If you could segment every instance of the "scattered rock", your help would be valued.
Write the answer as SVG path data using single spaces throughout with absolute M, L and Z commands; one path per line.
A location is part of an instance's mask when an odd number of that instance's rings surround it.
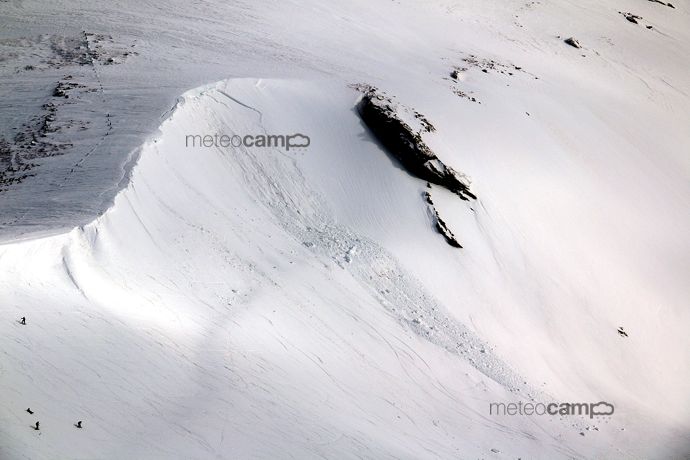
M 69 82 L 62 81 L 58 81 L 58 82 L 53 92 L 53 97 L 60 97 L 69 98 L 69 91 L 74 88 L 78 86 L 77 84 Z
M 450 72 L 450 78 L 446 77 L 444 79 L 454 81 L 450 88 L 454 94 L 477 104 L 482 104 L 473 94 L 474 93 L 459 86 L 462 80 L 462 75 L 472 69 L 477 69 L 485 74 L 491 74 L 495 73 L 510 77 L 514 77 L 521 74 L 530 76 L 536 80 L 538 77 L 523 70 L 523 67 L 512 64 L 505 64 L 492 59 L 486 59 L 470 54 L 462 58 L 464 66 L 454 66 Z
M 85 85 L 75 82 L 69 75 L 57 81 L 48 101 L 41 106 L 42 111 L 21 125 L 12 138 L 6 139 L 0 135 L 0 193 L 1 193 L 35 175 L 32 170 L 38 166 L 37 160 L 63 154 L 74 145 L 66 140 L 70 131 L 85 129 L 91 122 L 90 120 L 75 120 L 64 116 L 59 116 L 61 107 L 69 104 L 65 99 L 74 99 L 78 101 L 84 92 L 89 90 Z
M 625 19 L 634 24 L 640 24 L 640 23 L 643 19 L 641 16 L 637 15 L 627 12 L 623 12 L 619 11 L 619 14 L 624 15 Z M 645 25 L 646 28 L 651 30 L 654 27 L 651 25 Z
M 416 111 L 414 111 L 414 116 L 421 124 L 423 131 L 428 132 L 435 132 L 436 130 L 435 128 L 427 118 L 420 113 Z
M 625 17 L 625 19 L 632 23 L 637 24 L 639 24 L 639 21 L 643 19 L 642 17 L 628 12 L 622 12 L 618 12 Z
M 505 64 L 492 59 L 487 59 L 481 58 L 473 54 L 471 54 L 461 60 L 468 66 L 464 68 L 455 68 L 461 72 L 468 71 L 467 67 L 480 69 L 482 72 L 487 73 L 490 71 L 506 75 L 512 76 L 514 72 L 524 72 L 521 66 L 517 66 L 512 64 Z

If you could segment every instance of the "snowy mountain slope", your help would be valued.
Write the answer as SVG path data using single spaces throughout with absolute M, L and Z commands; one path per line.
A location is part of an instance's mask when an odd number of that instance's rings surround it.
M 8 456 L 38 457 L 57 450 L 72 458 L 112 457 L 125 446 L 133 457 L 283 456 L 452 457 L 476 457 L 497 450 L 526 457 L 633 455 L 651 447 L 659 454 L 663 446 L 647 444 L 628 450 L 639 436 L 632 412 L 649 410 L 643 405 L 621 404 L 621 415 L 609 420 L 549 420 L 524 431 L 524 419 L 493 420 L 486 414 L 487 401 L 517 398 L 505 389 L 543 397 L 590 397 L 590 385 L 604 392 L 617 383 L 591 374 L 585 384 L 558 376 L 559 368 L 535 371 L 550 384 L 537 393 L 517 379 L 517 373 L 458 320 L 481 296 L 439 304 L 434 295 L 453 296 L 453 283 L 429 292 L 416 284 L 409 271 L 397 263 L 384 246 L 396 250 L 404 262 L 406 249 L 413 253 L 417 264 L 437 266 L 435 276 L 458 276 L 466 255 L 449 252 L 430 227 L 419 194 L 425 185 L 399 171 L 371 140 L 351 109 L 357 94 L 322 84 L 244 80 L 190 94 L 161 130 L 160 138 L 145 147 L 130 184 L 103 218 L 67 234 L 3 247 L 3 290 L 14 305 L 14 317 L 29 311 L 29 326 L 6 324 L 3 336 L 16 337 L 7 357 L 13 375 L 5 381 L 4 404 L 10 415 L 3 434 Z M 266 150 L 185 148 L 186 133 L 290 132 L 297 125 L 315 132 L 313 147 L 296 154 Z M 43 425 L 40 435 L 26 427 L 34 420 L 21 412 L 26 405 L 34 408 Z M 87 419 L 87 431 L 73 431 L 69 418 Z M 468 352 L 449 353 L 444 347 L 449 339 Z M 657 443 L 665 434 L 664 419 L 657 415 Z M 578 432 L 596 426 L 599 431 L 582 439 Z M 539 336 L 537 331 L 523 330 L 518 336 Z M 615 401 L 625 401 L 618 391 L 610 393 Z M 578 338 L 584 347 L 593 337 Z
M 54 183 L 80 154 L 73 148 L 37 167 L 38 190 L 29 179 L 2 193 L 2 214 L 9 239 L 26 238 L 26 225 L 53 230 L 87 221 L 115 195 L 127 156 L 158 123 L 159 116 L 170 117 L 141 149 L 139 160 L 110 210 L 92 222 L 55 236 L 0 245 L 0 282 L 3 301 L 0 454 L 4 458 L 257 458 L 394 458 L 685 458 L 689 441 L 688 289 L 688 74 L 680 63 L 687 54 L 687 9 L 679 3 L 674 10 L 649 2 L 625 3 L 655 26 L 651 30 L 629 23 L 615 8 L 597 3 L 406 4 L 280 5 L 203 4 L 192 18 L 186 5 L 112 4 L 107 24 L 69 19 L 56 3 L 48 27 L 90 28 L 138 40 L 138 54 L 117 65 L 92 63 L 104 86 L 102 132 L 92 125 L 81 132 L 99 147 L 57 188 Z M 431 191 L 435 204 L 465 248 L 454 250 L 435 232 L 423 196 L 427 184 L 408 175 L 373 139 L 354 111 L 358 94 L 346 85 L 364 82 L 377 86 L 428 117 L 437 130 L 423 137 L 444 162 L 471 176 L 478 200 L 467 204 L 436 186 Z M 539 401 L 613 402 L 617 410 L 611 418 L 489 416 L 489 402 L 527 401 L 531 396 Z M 184 148 L 186 134 L 306 133 L 312 144 L 303 150 Z M 229 75 L 290 75 L 300 79 L 235 79 L 187 92 L 173 112 L 168 107 L 183 89 Z M 9 6 L 13 34 L 37 6 L 24 1 Z M 96 90 L 57 110 L 77 113 Z M 555 37 L 576 35 L 585 48 L 577 51 Z M 15 94 L 1 115 L 22 117 Z M 46 208 L 47 194 L 65 207 Z M 79 431 L 71 425 L 81 418 L 87 428 Z M 4 75 L 3 81 L 17 86 L 17 77 Z M 27 327 L 11 321 L 27 315 Z M 40 433 L 29 427 L 40 419 Z
M 618 87 L 624 99 L 636 93 L 664 109 L 687 98 L 688 77 L 683 64 L 687 60 L 688 6 L 680 3 L 673 9 L 649 1 L 630 0 L 614 5 L 594 1 L 576 2 L 409 2 L 401 3 L 356 1 L 334 4 L 315 2 L 184 2 L 116 1 L 103 4 L 85 0 L 75 2 L 26 0 L 2 3 L 0 49 L 0 135 L 13 146 L 16 134 L 38 135 L 45 104 L 57 104 L 56 135 L 47 135 L 48 146 L 58 145 L 61 155 L 26 159 L 21 164 L 36 164 L 30 171 L 7 175 L 24 181 L 3 191 L 1 230 L 7 240 L 19 234 L 71 228 L 75 223 L 85 224 L 106 209 L 121 186 L 132 156 L 151 133 L 155 131 L 179 94 L 190 88 L 231 77 L 325 77 L 344 82 L 384 83 L 395 94 L 412 99 L 413 106 L 423 103 L 425 92 L 417 89 L 439 85 L 461 58 L 470 53 L 485 58 L 512 61 L 545 78 L 549 73 L 558 81 L 579 79 L 595 86 L 599 82 L 627 82 Z M 54 87 L 68 75 L 82 87 L 81 95 L 66 100 L 53 97 Z M 652 30 L 627 22 L 618 10 L 639 14 L 656 27 Z M 564 46 L 557 36 L 577 35 L 585 47 L 582 53 Z M 24 148 L 12 146 L 22 156 L 33 156 L 35 145 Z M 461 91 L 477 91 L 478 86 L 461 86 Z M 679 123 L 687 111 L 678 106 Z M 46 196 L 54 210 L 46 212 Z
M 19 346 L 10 353 L 15 370 L 36 355 L 62 370 L 56 380 L 33 382 L 31 369 L 13 376 L 11 388 L 24 388 L 20 395 L 43 415 L 41 435 L 26 429 L 25 423 L 10 423 L 3 445 L 17 448 L 7 453 L 39 458 L 43 452 L 62 452 L 73 459 L 115 454 L 127 444 L 133 457 L 282 456 L 442 456 L 487 452 L 495 443 L 488 434 L 469 442 L 456 434 L 469 429 L 480 433 L 503 427 L 481 413 L 481 399 L 464 411 L 463 395 L 468 391 L 480 399 L 486 385 L 505 392 L 459 359 L 415 335 L 394 309 L 404 308 L 411 282 L 391 283 L 387 276 L 405 276 L 381 248 L 363 239 L 358 242 L 364 252 L 348 264 L 344 259 L 348 245 L 358 237 L 328 218 L 329 214 L 308 189 L 293 160 L 273 152 L 226 152 L 180 149 L 180 127 L 222 131 L 258 128 L 255 113 L 232 106 L 216 91 L 190 97 L 164 128 L 160 140 L 146 148 L 128 189 L 117 198 L 114 208 L 93 224 L 65 235 L 7 247 L 2 263 L 13 267 L 2 285 L 32 285 L 31 298 L 22 298 L 21 289 L 11 295 L 22 304 L 33 303 L 36 319 L 13 330 L 21 343 L 29 327 L 38 332 L 31 347 Z M 276 84 L 264 90 L 266 101 L 278 100 L 292 86 Z M 67 421 L 68 414 L 89 419 L 86 432 L 75 432 Z M 509 428 L 527 452 L 539 448 L 515 428 Z M 299 85 L 290 100 L 305 103 L 311 85 Z M 51 324 L 67 304 L 74 306 L 63 327 Z M 544 449 L 570 452 L 570 448 L 546 438 Z M 342 105 L 339 116 L 356 127 L 356 118 Z M 324 114 L 333 92 L 317 93 Z M 52 341 L 64 342 L 70 350 L 50 350 Z M 21 267 L 46 266 L 45 272 L 36 274 Z M 24 259 L 28 246 L 40 259 Z M 7 391 L 7 407 L 18 397 Z M 377 280 L 368 279 L 374 261 Z M 390 288 L 395 291 L 382 295 L 377 288 Z M 36 441 L 46 443 L 46 451 L 35 447 Z M 240 82 L 238 91 L 254 82 Z M 337 98 L 351 103 L 351 94 Z M 237 94 L 233 86 L 222 92 Z M 294 199 L 299 207 L 285 206 Z

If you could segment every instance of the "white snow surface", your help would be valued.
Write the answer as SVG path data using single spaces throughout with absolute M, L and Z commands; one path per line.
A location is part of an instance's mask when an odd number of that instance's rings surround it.
M 412 458 L 687 458 L 690 453 L 690 213 L 690 36 L 689 4 L 674 1 L 675 10 L 649 1 L 459 2 L 176 2 L 39 2 L 25 0 L 3 3 L 2 37 L 92 31 L 138 42 L 139 54 L 119 65 L 93 65 L 104 89 L 96 112 L 108 111 L 115 125 L 106 140 L 93 125 L 84 132 L 84 143 L 98 147 L 82 161 L 79 152 L 46 159 L 34 178 L 0 196 L 4 242 L 0 247 L 0 459 Z M 407 174 L 378 144 L 357 116 L 355 83 L 371 84 L 427 117 L 437 130 L 422 137 L 445 164 L 470 177 L 478 200 L 466 202 L 436 185 L 431 190 L 436 207 L 464 248 L 451 248 L 436 231 L 423 197 L 427 184 Z M 490 402 L 613 402 L 616 412 L 609 417 L 489 415 Z M 186 134 L 307 134 L 312 142 L 305 149 L 184 147 Z M 3 88 L 27 86 L 24 93 L 4 89 L 3 120 L 17 120 L 31 112 L 18 102 L 27 91 L 35 98 L 42 79 L 27 80 L 8 63 L 2 69 Z M 618 9 L 640 14 L 653 29 L 627 22 Z M 578 38 L 584 49 L 569 48 L 557 36 Z M 497 62 L 486 72 L 462 59 Z M 465 68 L 457 82 L 448 76 L 455 67 Z M 480 104 L 454 94 L 454 89 L 473 96 Z M 55 69 L 39 74 L 48 81 Z

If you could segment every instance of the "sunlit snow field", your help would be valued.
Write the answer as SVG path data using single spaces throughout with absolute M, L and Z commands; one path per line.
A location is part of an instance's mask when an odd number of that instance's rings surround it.
M 10 152 L 3 161 L 5 183 L 0 189 L 0 459 L 408 458 L 686 458 L 690 453 L 690 213 L 690 14 L 687 3 L 674 2 L 675 9 L 650 1 L 456 2 L 176 2 L 44 2 L 25 0 L 0 3 L 0 133 Z M 421 136 L 442 161 L 470 178 L 477 200 L 467 201 L 411 175 L 377 141 L 356 111 L 362 84 L 372 85 L 431 121 L 436 129 Z M 616 406 L 612 416 L 494 415 L 490 403 L 602 402 Z M 311 141 L 306 148 L 189 147 L 187 135 L 306 134 Z M 452 248 L 437 232 L 423 194 L 428 191 L 463 248 Z M 44 131 L 33 143 L 16 135 Z M 642 16 L 636 25 L 618 11 Z M 577 36 L 581 50 L 562 42 Z M 33 155 L 55 145 L 55 155 Z

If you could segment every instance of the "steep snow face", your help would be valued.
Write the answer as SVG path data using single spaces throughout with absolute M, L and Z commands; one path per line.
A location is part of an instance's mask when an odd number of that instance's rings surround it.
M 690 261 L 690 135 L 688 6 L 629 0 L 615 6 L 600 2 L 341 2 L 330 6 L 319 2 L 169 2 L 164 8 L 153 2 L 24 2 L 3 3 L 0 134 L 7 139 L 34 115 L 48 122 L 50 146 L 71 143 L 52 158 L 21 158 L 35 151 L 30 137 L 17 141 L 9 162 L 30 161 L 32 175 L 0 191 L 0 217 L 5 244 L 0 247 L 0 296 L 7 321 L 0 322 L 0 458 L 362 458 L 684 458 L 690 447 L 690 338 L 687 333 Z M 428 118 L 437 129 L 422 138 L 444 164 L 471 177 L 476 200 L 468 202 L 410 176 L 378 144 L 357 116 L 354 83 L 372 84 Z M 613 402 L 612 417 L 490 416 L 490 402 Z M 310 136 L 307 149 L 186 147 L 187 135 L 300 134 Z M 464 249 L 451 248 L 436 231 L 423 193 L 430 191 L 435 208 Z M 562 43 L 570 35 L 580 40 L 581 50 Z M 28 241 L 35 230 L 59 234 Z M 634 25 L 617 10 L 643 17 Z M 26 315 L 27 326 L 11 321 Z
M 3 322 L 5 359 L 0 398 L 4 419 L 0 445 L 6 458 L 85 458 L 123 456 L 141 458 L 275 457 L 472 458 L 490 455 L 527 458 L 662 457 L 682 453 L 687 441 L 687 343 L 682 298 L 668 300 L 665 314 L 678 316 L 678 323 L 663 320 L 664 308 L 647 313 L 634 291 L 619 300 L 635 311 L 635 317 L 606 302 L 612 290 L 565 284 L 570 273 L 544 267 L 561 244 L 515 236 L 531 226 L 532 213 L 523 211 L 517 221 L 503 217 L 509 211 L 494 201 L 500 192 L 477 185 L 478 202 L 465 202 L 440 187 L 430 190 L 467 249 L 457 252 L 435 233 L 423 199 L 426 184 L 404 172 L 374 141 L 354 110 L 358 94 L 349 88 L 320 81 L 271 81 L 249 79 L 213 84 L 187 93 L 155 139 L 145 145 L 129 184 L 108 212 L 92 223 L 61 235 L 0 247 L 0 280 L 9 316 L 27 316 L 27 326 Z M 599 402 L 614 402 L 617 412 L 612 417 L 490 416 L 490 402 Z M 303 149 L 244 147 L 189 147 L 188 135 L 295 134 L 310 135 L 310 146 Z M 601 276 L 588 258 L 566 264 L 583 277 Z M 520 204 L 527 209 L 544 206 L 538 199 Z M 630 334 L 625 340 L 615 332 L 619 322 Z M 72 427 L 75 420 L 84 420 L 85 430 Z M 670 365 L 675 374 L 657 378 Z M 40 419 L 40 433 L 28 426 Z
M 94 223 L 65 235 L 3 247 L 3 292 L 9 292 L 17 306 L 34 305 L 27 326 L 7 329 L 16 339 L 8 354 L 13 376 L 4 382 L 2 405 L 13 417 L 3 430 L 3 448 L 8 457 L 50 458 L 57 453 L 72 458 L 120 455 L 139 458 L 278 457 L 448 457 L 486 453 L 498 445 L 493 432 L 509 431 L 522 452 L 574 453 L 567 443 L 520 434 L 521 421 L 493 421 L 483 412 L 487 394 L 509 395 L 505 388 L 525 388 L 511 370 L 412 277 L 386 249 L 338 218 L 346 215 L 338 206 L 356 207 L 381 214 L 370 231 L 393 224 L 418 231 L 421 244 L 435 245 L 419 197 L 418 182 L 400 173 L 369 138 L 352 110 L 357 95 L 350 90 L 311 83 L 242 81 L 191 92 L 161 131 L 161 136 L 146 146 L 128 188 L 117 198 L 113 208 Z M 186 148 L 187 134 L 291 133 L 296 131 L 315 133 L 308 151 L 289 153 L 273 149 Z M 325 197 L 327 180 L 354 193 L 369 192 L 371 202 Z M 39 434 L 26 428 L 22 406 L 32 406 L 44 429 Z M 577 437 L 570 427 L 557 423 L 551 436 Z M 74 431 L 70 417 L 86 420 L 86 430 Z M 481 373 L 460 355 L 480 360 Z M 463 433 L 477 433 L 468 440 Z

